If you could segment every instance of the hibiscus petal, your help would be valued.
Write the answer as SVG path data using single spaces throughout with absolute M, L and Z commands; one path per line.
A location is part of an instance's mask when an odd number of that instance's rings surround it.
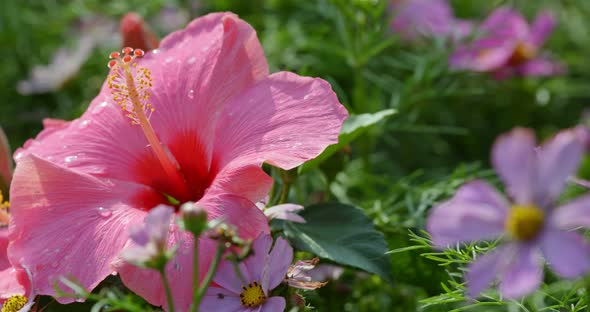
M 12 267 L 12 266 L 9 261 L 7 255 L 7 249 L 9 241 L 8 238 L 8 227 L 0 227 L 0 270 L 4 270 L 4 269 Z
M 584 143 L 578 132 L 571 130 L 560 132 L 553 138 L 538 149 L 537 154 L 537 166 L 538 166 L 536 191 L 538 200 L 542 205 L 548 205 L 558 197 L 566 183 L 569 176 L 575 173 L 580 163 L 584 150 Z
M 264 172 L 261 167 L 252 165 L 241 167 L 226 166 L 220 173 L 216 175 L 210 187 L 210 192 L 217 193 L 226 193 L 239 195 L 253 202 L 257 202 L 267 196 L 273 184 L 274 180 Z
M 281 237 L 276 239 L 273 249 L 270 254 L 269 259 L 267 270 L 269 279 L 267 288 L 263 287 L 265 289 L 272 290 L 281 283 L 285 277 L 293 259 L 293 250 L 286 240 Z
M 512 256 L 511 253 L 512 245 L 504 245 L 506 246 L 501 246 L 494 250 L 489 252 L 486 254 L 479 257 L 470 265 L 466 274 L 466 278 L 469 296 L 475 298 L 493 282 L 498 276 L 499 272 L 499 268 L 504 260 L 508 257 Z
M 538 46 L 543 45 L 546 40 L 549 36 L 555 27 L 557 22 L 555 16 L 549 11 L 543 11 L 537 15 L 534 21 L 531 26 L 529 39 L 533 45 Z
M 563 230 L 571 230 L 577 227 L 590 227 L 590 195 L 585 195 L 577 198 L 554 210 L 550 218 L 551 225 Z
M 492 152 L 492 163 L 498 174 L 504 183 L 508 192 L 518 204 L 533 204 L 535 198 L 536 154 L 535 149 L 536 145 L 534 133 L 527 129 L 517 128 L 510 132 L 499 137 L 494 144 Z
M 433 242 L 436 246 L 443 247 L 459 242 L 464 242 L 482 240 L 493 238 L 501 235 L 504 230 L 504 224 L 507 213 L 508 206 L 504 199 L 489 185 L 485 182 L 481 181 L 474 181 L 463 185 L 452 199 L 440 204 L 432 209 L 427 221 L 427 230 L 431 234 Z
M 140 185 L 114 180 L 104 180 L 74 172 L 31 155 L 21 160 L 16 168 L 11 191 L 11 205 L 19 209 L 13 209 L 9 237 L 12 243 L 9 247 L 9 256 L 12 263 L 19 263 L 31 270 L 32 276 L 39 294 L 56 295 L 51 284 L 61 276 L 74 276 L 86 289 L 92 289 L 113 271 L 108 264 L 116 258 L 128 239 L 127 228 L 132 225 L 143 220 L 146 212 L 130 207 L 129 203 L 135 194 L 142 191 L 145 187 Z M 61 302 L 69 302 L 73 299 L 57 299 Z
M 567 232 L 555 230 L 551 230 L 544 234 L 541 240 L 541 248 L 545 258 L 553 270 L 555 272 L 562 277 L 567 278 L 575 278 L 583 275 L 590 270 L 590 245 L 587 244 L 582 236 L 574 232 Z
M 543 276 L 543 271 L 540 254 L 536 248 L 531 246 L 523 245 L 517 250 L 516 255 L 512 258 L 508 264 L 503 270 L 500 280 L 501 280 L 499 287 L 500 293 L 508 298 L 515 299 L 519 298 L 532 292 L 538 288 L 541 283 Z
M 199 307 L 199 311 L 216 312 L 229 312 L 240 311 L 243 307 L 241 304 L 240 299 L 237 295 L 219 287 L 210 287 L 203 298 L 201 303 Z
M 284 298 L 282 297 L 269 297 L 265 302 L 260 310 L 260 312 L 280 312 L 284 311 L 286 306 L 286 302 Z
M 219 120 L 216 131 L 215 154 L 214 159 L 219 159 L 218 167 L 223 167 L 232 160 L 240 163 L 259 165 L 263 162 L 286 169 L 293 168 L 321 153 L 326 146 L 337 142 L 340 129 L 344 120 L 348 115 L 327 82 L 316 78 L 303 77 L 287 72 L 281 72 L 272 75 L 266 80 L 259 83 L 228 102 Z

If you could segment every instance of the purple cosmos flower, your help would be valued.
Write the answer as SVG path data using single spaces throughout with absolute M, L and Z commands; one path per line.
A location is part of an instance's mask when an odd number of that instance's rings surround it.
M 558 275 L 565 278 L 575 278 L 590 270 L 590 248 L 585 242 L 582 236 L 573 230 L 580 227 L 590 227 L 590 195 L 582 196 L 558 208 L 554 208 L 554 202 L 564 187 L 569 176 L 575 173 L 584 151 L 582 139 L 576 130 L 561 131 L 552 140 L 537 148 L 533 132 L 526 129 L 516 129 L 498 138 L 492 150 L 492 163 L 506 188 L 510 201 L 503 197 L 484 181 L 473 181 L 462 186 L 453 198 L 433 208 L 427 222 L 427 229 L 432 236 L 434 245 L 441 247 L 463 242 L 491 239 L 502 237 L 504 242 L 496 249 L 478 259 L 469 268 L 466 278 L 470 295 L 475 296 L 483 290 L 493 281 L 499 279 L 499 292 L 508 298 L 518 298 L 535 290 L 541 283 L 543 276 L 543 258 Z
M 555 17 L 548 10 L 539 14 L 530 26 L 518 12 L 506 7 L 502 7 L 495 10 L 482 24 L 479 29 L 480 37 L 471 43 L 466 45 L 460 46 L 450 59 L 451 68 L 495 73 L 497 78 L 504 78 L 511 75 L 532 76 L 546 76 L 558 74 L 564 71 L 564 66 L 539 55 L 540 49 L 556 25 Z
M 471 23 L 467 21 L 463 21 L 455 18 L 451 8 L 446 0 L 392 0 L 390 7 L 394 16 L 390 27 L 403 38 L 412 41 L 422 37 L 427 37 L 444 38 L 451 37 L 457 40 L 469 35 L 471 31 Z
M 222 262 L 213 280 L 218 286 L 213 286 L 209 288 L 200 306 L 200 311 L 217 312 L 235 311 L 246 312 L 271 312 L 284 311 L 286 303 L 283 297 L 270 297 L 270 291 L 276 287 L 284 280 L 293 258 L 293 250 L 284 239 L 278 237 L 271 252 L 272 238 L 269 234 L 261 234 L 253 243 L 253 255 L 237 265 L 241 276 L 237 274 L 233 263 L 228 261 Z

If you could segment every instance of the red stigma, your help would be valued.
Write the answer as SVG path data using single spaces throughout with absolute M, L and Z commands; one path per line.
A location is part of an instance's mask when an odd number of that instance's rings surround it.
M 116 60 L 112 60 L 108 62 L 108 67 L 111 68 L 112 68 L 116 65 L 117 61 Z
M 109 58 L 114 59 L 119 58 L 120 54 L 119 52 L 112 52 L 109 56 Z
M 142 49 L 136 49 L 134 50 L 134 54 L 136 57 L 140 57 L 144 56 L 145 53 L 144 52 Z
M 129 47 L 126 47 L 122 49 L 122 52 L 125 54 L 131 54 L 133 52 L 133 48 Z
M 125 55 L 122 60 L 124 61 L 122 62 L 128 63 L 132 60 L 132 56 L 128 55 Z

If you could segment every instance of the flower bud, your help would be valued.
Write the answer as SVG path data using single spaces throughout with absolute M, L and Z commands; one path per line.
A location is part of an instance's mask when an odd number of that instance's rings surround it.
M 147 24 L 146 24 L 141 16 L 133 12 L 129 12 L 121 19 L 120 26 L 120 31 L 123 39 L 122 46 L 125 47 L 132 47 L 140 49 L 147 52 L 148 51 L 158 48 L 159 44 L 159 39 L 151 30 Z
M 187 231 L 191 232 L 196 238 L 200 236 L 203 231 L 207 228 L 207 220 L 208 216 L 206 211 L 203 207 L 192 202 L 187 202 L 181 206 L 182 219 L 183 223 L 183 228 Z

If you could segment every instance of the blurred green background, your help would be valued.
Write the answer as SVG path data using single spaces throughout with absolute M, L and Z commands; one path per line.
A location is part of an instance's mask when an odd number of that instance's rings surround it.
M 14 149 L 39 132 L 42 118 L 73 119 L 80 115 L 97 93 L 107 73 L 106 63 L 110 50 L 121 48 L 117 21 L 128 11 L 138 12 L 161 38 L 175 27 L 182 27 L 188 19 L 214 11 L 233 11 L 257 29 L 272 71 L 287 70 L 328 80 L 344 105 L 354 114 L 372 113 L 393 107 L 397 113 L 369 131 L 324 165 L 301 177 L 291 200 L 305 205 L 322 198 L 355 204 L 364 209 L 384 234 L 392 250 L 415 245 L 409 230 L 420 233 L 427 210 L 435 203 L 451 195 L 462 182 L 474 177 L 493 178 L 488 162 L 489 149 L 495 137 L 515 126 L 533 127 L 542 138 L 579 123 L 590 100 L 590 0 L 503 1 L 451 0 L 456 16 L 478 22 L 486 17 L 496 6 L 511 5 L 531 20 L 540 9 L 551 9 L 560 22 L 544 49 L 569 67 L 565 75 L 549 78 L 516 78 L 498 81 L 487 74 L 449 71 L 447 61 L 451 49 L 447 41 L 427 40 L 412 44 L 401 40 L 389 29 L 388 1 L 378 0 L 303 0 L 198 1 L 41 1 L 3 1 L 0 17 L 0 121 Z M 390 285 L 376 277 L 347 270 L 342 278 L 315 293 L 308 293 L 311 305 L 318 311 L 450 311 L 454 309 L 480 311 L 587 311 L 585 289 L 569 295 L 571 288 L 586 284 L 586 280 L 563 284 L 548 276 L 546 292 L 551 296 L 534 296 L 519 302 L 502 303 L 489 299 L 490 304 L 470 302 L 442 286 L 461 279 L 455 260 L 446 266 L 420 254 L 429 251 L 418 247 L 390 254 L 395 284 Z M 35 66 L 51 63 L 53 55 L 63 47 L 73 52 L 45 73 L 45 81 L 60 82 L 55 89 L 37 94 L 21 95 L 27 89 L 19 82 L 29 79 Z M 94 37 L 86 59 L 80 60 L 80 39 Z M 449 295 L 437 301 L 432 299 L 441 293 Z M 79 71 L 72 63 L 81 63 Z

